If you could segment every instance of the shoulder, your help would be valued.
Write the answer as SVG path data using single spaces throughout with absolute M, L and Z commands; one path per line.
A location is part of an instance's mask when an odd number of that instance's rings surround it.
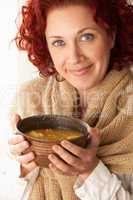
M 123 86 L 122 90 L 122 94 L 128 95 L 128 94 L 132 95 L 131 94 L 133 95 L 133 91 L 132 93 L 133 89 L 133 71 L 132 70 L 128 70 L 128 71 L 125 77 L 126 81 L 125 83 L 127 83 Z
M 26 93 L 24 92 L 28 93 L 26 92 L 30 93 L 37 92 L 41 92 L 42 90 L 47 84 L 49 78 L 42 78 L 38 77 L 29 81 L 25 82 L 17 88 L 17 93 Z
M 118 102 L 117 107 L 118 107 L 120 111 L 124 111 L 124 113 L 132 115 L 133 113 L 133 72 L 129 71 L 129 72 L 126 76 L 127 80 L 126 84 L 121 89 L 118 93 L 117 96 L 117 104 Z
M 45 88 L 49 79 L 50 78 L 42 78 L 38 77 L 36 78 L 31 80 L 24 83 L 18 87 L 16 93 L 15 98 L 13 101 L 11 110 L 10 114 L 11 117 L 12 113 L 18 113 L 22 118 L 25 117 L 35 114 L 38 114 L 42 112 L 42 99 L 43 93 L 45 90 Z

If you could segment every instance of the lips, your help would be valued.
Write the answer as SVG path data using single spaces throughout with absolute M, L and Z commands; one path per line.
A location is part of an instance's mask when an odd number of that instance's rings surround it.
M 89 65 L 89 66 L 78 69 L 74 70 L 70 70 L 70 72 L 74 75 L 79 76 L 84 75 L 88 72 L 92 65 Z

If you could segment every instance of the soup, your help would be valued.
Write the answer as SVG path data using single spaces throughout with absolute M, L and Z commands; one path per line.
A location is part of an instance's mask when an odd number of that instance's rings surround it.
M 54 141 L 68 140 L 73 139 L 79 138 L 81 135 L 82 134 L 78 131 L 72 130 L 68 130 L 52 129 L 36 129 L 38 130 L 34 130 L 27 132 L 27 136 L 28 135 L 35 138 L 47 140 Z

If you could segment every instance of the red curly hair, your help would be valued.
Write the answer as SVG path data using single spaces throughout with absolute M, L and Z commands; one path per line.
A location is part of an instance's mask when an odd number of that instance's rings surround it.
M 110 65 L 109 69 L 114 68 L 121 69 L 124 67 L 129 67 L 133 62 L 133 6 L 130 0 L 126 1 L 127 0 L 28 0 L 26 5 L 22 7 L 22 22 L 20 26 L 19 31 L 16 36 L 15 40 L 18 48 L 21 50 L 26 50 L 28 53 L 28 57 L 31 62 L 37 67 L 41 74 L 48 76 L 55 73 L 55 69 L 54 69 L 51 57 L 49 53 L 46 40 L 44 36 L 46 25 L 46 20 L 47 14 L 50 9 L 71 5 L 88 5 L 96 10 L 94 19 L 98 23 L 99 18 L 109 26 L 110 32 L 116 31 L 116 40 L 115 45 L 111 52 Z

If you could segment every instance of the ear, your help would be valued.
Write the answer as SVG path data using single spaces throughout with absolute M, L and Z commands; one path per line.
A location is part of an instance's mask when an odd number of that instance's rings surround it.
M 111 49 L 115 46 L 116 36 L 116 31 L 112 31 L 114 32 L 110 33 L 110 49 Z

